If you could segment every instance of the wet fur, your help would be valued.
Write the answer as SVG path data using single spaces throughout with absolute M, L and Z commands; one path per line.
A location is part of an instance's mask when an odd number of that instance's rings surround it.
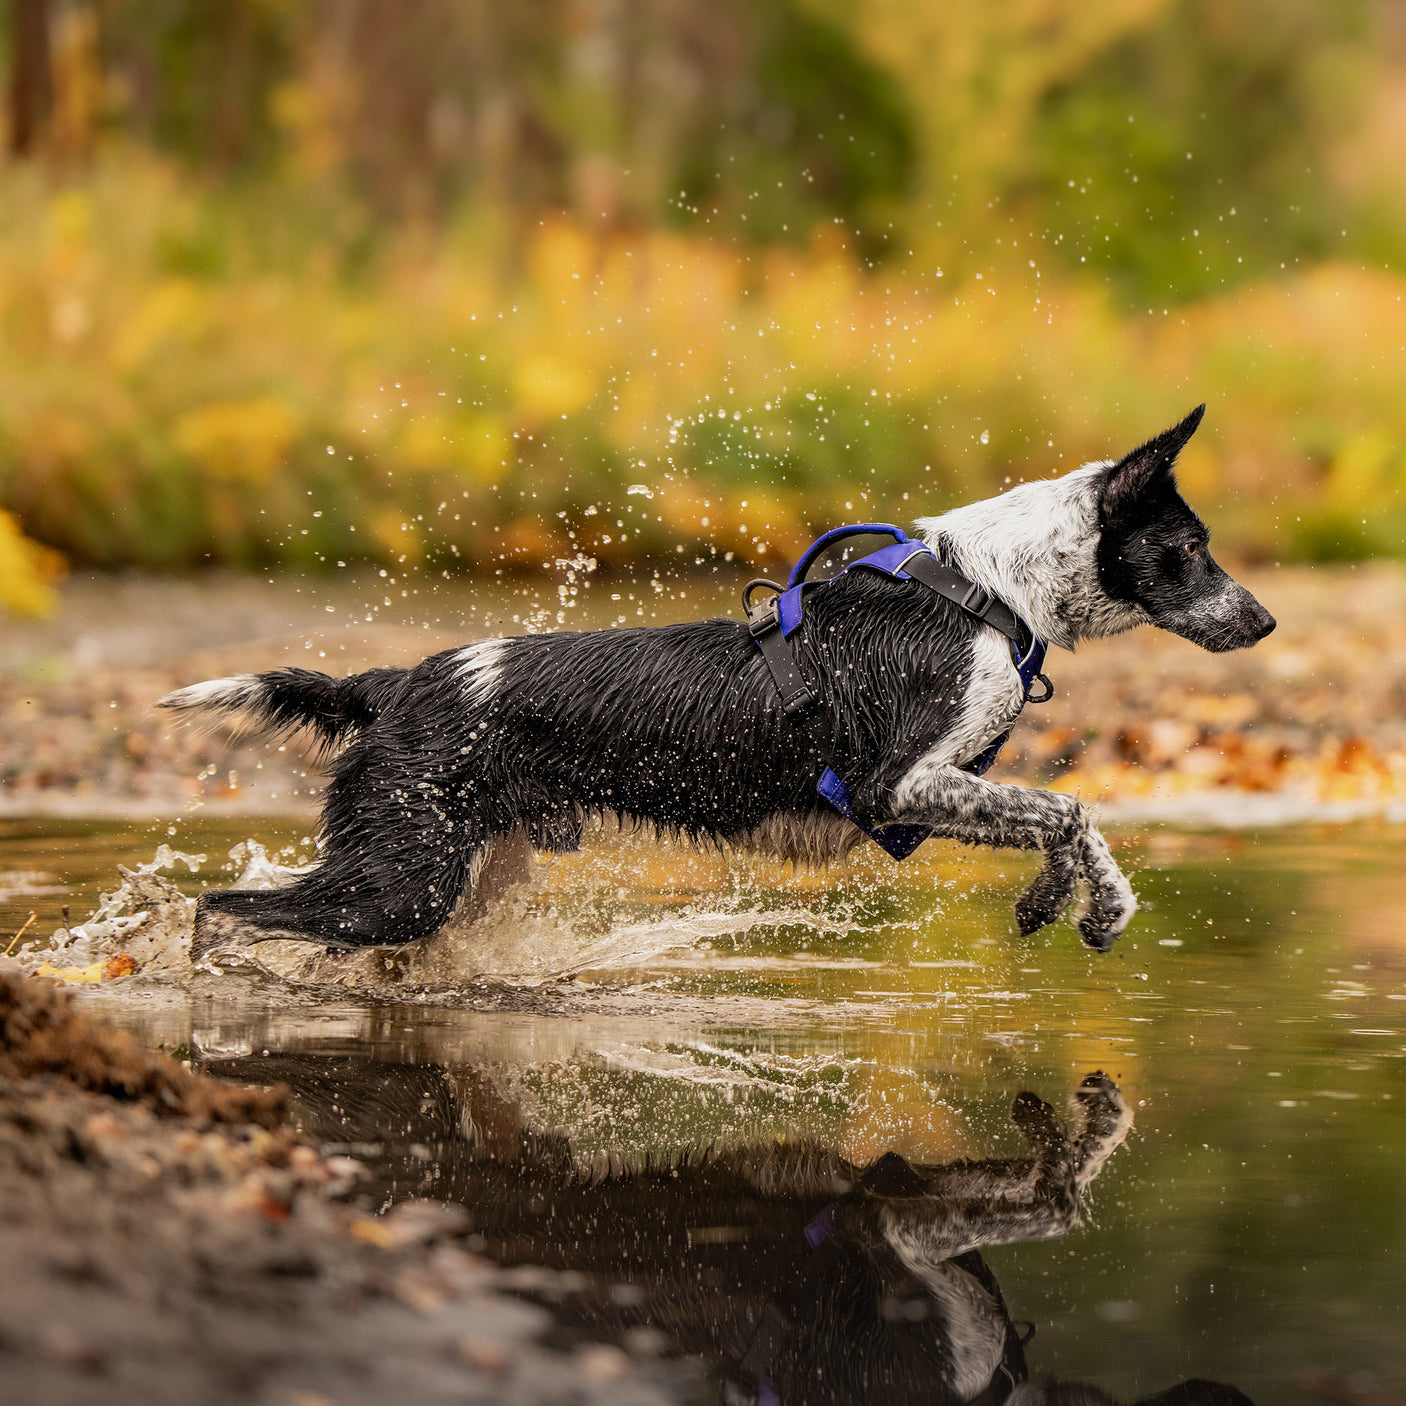
M 177 715 L 280 733 L 306 724 L 335 755 L 323 805 L 321 864 L 285 890 L 204 893 L 197 912 L 196 955 L 224 943 L 299 936 L 344 948 L 409 942 L 439 929 L 455 909 L 493 843 L 520 830 L 539 851 L 576 849 L 586 819 L 605 814 L 695 841 L 814 861 L 845 852 L 864 837 L 816 795 L 816 781 L 829 764 L 849 783 L 857 816 L 868 825 L 916 824 L 963 843 L 1042 850 L 1047 862 L 1015 910 L 1025 933 L 1054 921 L 1086 889 L 1078 926 L 1085 943 L 1104 951 L 1125 927 L 1137 902 L 1085 808 L 1072 797 L 984 781 L 964 770 L 1017 716 L 1022 692 L 1004 638 L 919 584 L 852 570 L 808 592 L 804 627 L 792 638 L 798 665 L 819 705 L 797 717 L 782 712 L 770 673 L 740 620 L 488 640 L 437 655 L 408 670 L 381 670 L 343 680 L 295 669 L 196 684 L 161 701 Z M 1172 466 L 1201 412 L 1115 463 L 1092 466 L 918 523 L 936 553 L 1006 601 L 1043 639 L 1064 646 L 1152 622 L 1215 650 L 1249 645 L 1273 628 L 1274 620 L 1209 558 L 1206 529 L 1177 494 Z

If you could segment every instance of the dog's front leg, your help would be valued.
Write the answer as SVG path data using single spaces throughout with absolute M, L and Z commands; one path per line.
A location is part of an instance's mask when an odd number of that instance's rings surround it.
M 1015 1099 L 1011 1118 L 1032 1147 L 1033 1159 L 994 1161 L 941 1168 L 912 1168 L 924 1187 L 922 1194 L 872 1197 L 882 1236 L 911 1268 L 933 1266 L 974 1249 L 1003 1244 L 1049 1239 L 1066 1233 L 1078 1223 L 1079 1207 L 1074 1147 L 1052 1107 L 1032 1093 L 1024 1092 Z M 867 1208 L 863 1202 L 856 1209 L 860 1214 Z
M 1083 806 L 1074 797 L 1012 785 L 991 783 L 948 764 L 923 761 L 912 767 L 894 786 L 891 804 L 893 822 L 926 824 L 936 836 L 991 846 L 1043 850 L 1047 863 L 1017 904 L 1016 915 L 1022 932 L 1027 935 L 1055 920 L 1072 902 L 1080 876 L 1089 886 L 1089 903 L 1077 923 L 1084 943 L 1105 952 L 1128 923 L 1137 906 L 1133 892 Z

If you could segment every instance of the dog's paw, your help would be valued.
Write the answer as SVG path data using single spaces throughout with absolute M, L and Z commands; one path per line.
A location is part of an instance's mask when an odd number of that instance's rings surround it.
M 1051 1106 L 1032 1092 L 1025 1091 L 1017 1095 L 1012 1107 L 1011 1118 L 1016 1127 L 1035 1148 L 1045 1150 L 1055 1150 L 1067 1144 L 1067 1133 L 1058 1116 Z
M 1052 911 L 1028 890 L 1017 902 L 1014 910 L 1019 932 L 1022 937 L 1029 937 L 1054 921 L 1059 911 Z
M 1096 830 L 1090 828 L 1083 838 L 1083 869 L 1089 885 L 1089 901 L 1077 924 L 1083 943 L 1095 951 L 1107 952 L 1127 926 L 1137 908 L 1137 901 L 1130 883 L 1114 861 L 1105 840 Z
M 1097 1071 L 1083 1078 L 1074 1098 L 1083 1136 L 1102 1140 L 1115 1137 L 1120 1142 L 1133 1121 L 1131 1112 L 1123 1095 L 1114 1082 L 1104 1073 Z
M 1070 847 L 1062 846 L 1049 852 L 1045 865 L 1015 905 L 1015 914 L 1022 936 L 1028 936 L 1055 921 L 1069 906 L 1075 897 L 1077 870 L 1075 856 Z
M 1107 952 L 1125 929 L 1137 908 L 1137 901 L 1124 878 L 1120 885 L 1093 890 L 1088 908 L 1078 920 L 1077 926 L 1083 943 L 1095 951 Z
M 1132 1111 L 1122 1093 L 1105 1074 L 1095 1073 L 1085 1077 L 1074 1096 L 1076 1117 L 1081 1127 L 1076 1139 L 1075 1176 L 1081 1194 L 1096 1177 L 1114 1151 L 1123 1144 L 1133 1125 Z

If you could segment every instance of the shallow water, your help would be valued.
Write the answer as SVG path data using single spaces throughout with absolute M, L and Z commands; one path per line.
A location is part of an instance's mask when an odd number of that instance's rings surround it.
M 1355 826 L 1228 834 L 1135 832 L 1119 840 L 1144 908 L 1112 955 L 1086 953 L 1067 924 L 1023 942 L 1009 912 L 1033 861 L 929 845 L 901 868 L 879 856 L 821 875 L 677 852 L 633 838 L 597 835 L 582 854 L 555 860 L 492 933 L 473 979 L 360 990 L 289 984 L 261 971 L 229 968 L 175 981 L 120 980 L 90 995 L 111 1016 L 223 1073 L 290 1079 L 310 1132 L 351 1146 L 369 1165 L 373 1198 L 485 1190 L 465 1151 L 464 1124 L 564 1132 L 578 1166 L 608 1157 L 675 1159 L 686 1149 L 804 1134 L 862 1163 L 892 1149 L 919 1163 L 1019 1153 L 1010 1100 L 1028 1088 L 1060 1108 L 1086 1072 L 1104 1069 L 1125 1092 L 1137 1126 L 1091 1188 L 1092 1223 L 1061 1239 L 984 1250 L 1013 1316 L 1038 1326 L 1026 1354 L 1032 1374 L 1087 1381 L 1129 1399 L 1193 1376 L 1233 1383 L 1257 1401 L 1311 1402 L 1307 1373 L 1326 1368 L 1356 1386 L 1406 1393 L 1406 1189 L 1406 923 L 1400 828 Z M 210 856 L 200 874 L 175 876 L 186 890 L 227 879 L 223 856 L 252 823 L 188 820 L 177 827 L 0 821 L 0 923 L 7 934 L 34 908 L 47 935 L 65 902 L 77 920 L 123 864 L 149 859 L 158 842 Z M 512 1259 L 571 1268 L 573 1249 L 550 1229 L 570 1219 L 547 1201 L 528 1229 L 481 1226 L 488 1249 Z M 257 838 L 273 847 L 301 842 L 305 827 L 257 822 Z M 732 1251 L 745 1278 L 762 1249 Z

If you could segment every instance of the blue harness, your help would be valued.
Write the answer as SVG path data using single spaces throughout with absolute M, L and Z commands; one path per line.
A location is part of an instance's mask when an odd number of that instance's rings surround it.
M 803 625 L 804 592 L 821 581 L 807 581 L 806 573 L 821 553 L 833 543 L 855 535 L 878 534 L 894 536 L 894 543 L 844 566 L 837 575 L 856 570 L 870 570 L 900 581 L 915 579 L 1006 636 L 1023 689 L 1021 704 L 1047 702 L 1054 689 L 1042 671 L 1047 646 L 1006 604 L 940 561 L 926 544 L 911 540 L 900 528 L 887 524 L 862 524 L 831 529 L 816 540 L 796 564 L 785 586 L 759 579 L 748 584 L 742 595 L 752 637 L 768 663 L 788 714 L 799 714 L 816 702 L 798 667 L 788 641 Z M 817 784 L 817 793 L 898 861 L 907 858 L 930 833 L 927 827 L 918 825 L 890 825 L 874 829 L 855 818 L 849 785 L 828 766 Z M 1013 730 L 1009 728 L 961 770 L 980 776 L 991 767 Z M 768 587 L 776 594 L 754 606 L 750 597 L 757 587 Z M 1045 685 L 1045 693 L 1034 696 L 1030 690 L 1037 679 Z

